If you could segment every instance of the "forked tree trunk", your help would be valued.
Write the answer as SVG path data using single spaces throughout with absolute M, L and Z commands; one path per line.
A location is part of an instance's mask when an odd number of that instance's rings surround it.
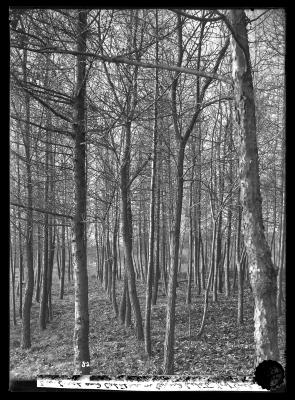
M 171 86 L 171 100 L 173 121 L 175 134 L 178 143 L 177 166 L 177 176 L 176 205 L 174 223 L 172 227 L 172 234 L 171 253 L 173 258 L 169 273 L 167 308 L 166 326 L 164 348 L 164 374 L 174 374 L 174 349 L 175 319 L 176 291 L 178 265 L 180 232 L 183 195 L 183 187 L 184 179 L 183 175 L 185 148 L 188 140 L 199 116 L 201 111 L 200 105 L 204 98 L 207 89 L 212 81 L 212 78 L 207 78 L 202 88 L 198 101 L 198 105 L 183 136 L 181 134 L 178 123 L 177 108 L 176 100 L 177 96 L 178 75 L 176 74 Z M 183 55 L 182 28 L 182 19 L 178 14 L 178 24 L 177 28 L 178 34 L 178 58 L 177 65 L 181 67 Z M 227 40 L 217 58 L 213 71 L 217 71 L 227 49 L 229 44 Z M 201 39 L 199 44 L 201 48 Z
M 260 190 L 260 185 L 256 128 L 255 106 L 248 39 L 246 25 L 246 16 L 244 11 L 240 9 L 232 9 L 230 13 L 230 21 L 236 38 L 232 37 L 232 74 L 234 82 L 234 88 L 236 111 L 236 120 L 239 126 L 240 147 L 239 154 L 240 185 L 241 189 L 240 197 L 243 210 L 242 228 L 248 257 L 250 278 L 254 299 L 254 315 L 255 331 L 254 335 L 256 348 L 256 364 L 268 359 L 279 360 L 278 341 L 277 310 L 276 304 L 277 284 L 276 280 L 277 272 L 272 262 L 270 250 L 265 237 L 262 215 L 262 202 Z
M 125 127 L 125 144 L 123 160 L 120 173 L 121 198 L 122 202 L 122 233 L 124 249 L 126 261 L 126 271 L 128 279 L 128 291 L 133 313 L 134 313 L 136 336 L 138 340 L 143 340 L 144 335 L 143 330 L 141 311 L 136 288 L 136 282 L 132 251 L 132 217 L 130 193 L 129 178 L 131 144 L 131 122 L 127 121 Z

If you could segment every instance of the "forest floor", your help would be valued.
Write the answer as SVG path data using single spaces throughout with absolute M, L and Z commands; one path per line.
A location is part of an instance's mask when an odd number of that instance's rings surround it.
M 181 282 L 177 290 L 175 346 L 175 375 L 193 375 L 203 378 L 218 380 L 226 380 L 230 377 L 234 380 L 248 380 L 253 378 L 254 347 L 253 302 L 250 288 L 245 288 L 244 307 L 244 325 L 237 325 L 237 294 L 233 294 L 228 300 L 223 294 L 219 294 L 217 303 L 213 303 L 210 296 L 205 329 L 202 339 L 196 339 L 202 316 L 204 295 L 197 296 L 193 287 L 192 292 L 192 301 L 190 314 L 191 328 L 191 340 L 189 336 L 189 328 L 188 307 L 185 303 L 186 282 Z M 166 299 L 160 287 L 157 303 L 152 309 L 152 359 L 148 360 L 144 352 L 143 343 L 137 342 L 133 333 L 132 327 L 127 329 L 119 323 L 114 314 L 111 303 L 94 273 L 89 273 L 89 303 L 90 325 L 89 337 L 92 375 L 153 375 L 162 374 L 163 351 L 166 317 Z M 39 375 L 72 375 L 74 370 L 73 363 L 74 293 L 73 282 L 66 283 L 64 300 L 58 299 L 58 281 L 54 279 L 52 291 L 53 319 L 44 331 L 40 330 L 38 322 L 39 312 L 39 304 L 34 301 L 31 314 L 31 324 L 32 346 L 29 350 L 21 350 L 20 345 L 21 325 L 19 319 L 15 328 L 11 320 L 10 329 L 10 377 L 17 380 L 34 379 Z M 285 314 L 279 318 L 279 343 L 281 363 L 285 368 Z M 138 292 L 143 318 L 144 312 L 145 289 L 143 283 L 137 282 Z M 117 282 L 117 298 L 119 303 L 123 282 Z

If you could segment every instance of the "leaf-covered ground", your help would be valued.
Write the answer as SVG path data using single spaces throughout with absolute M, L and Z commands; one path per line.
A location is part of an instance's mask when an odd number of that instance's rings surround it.
M 253 302 L 250 289 L 245 289 L 244 310 L 244 325 L 237 326 L 237 294 L 233 295 L 229 300 L 223 294 L 219 294 L 217 303 L 212 303 L 212 297 L 210 300 L 205 329 L 203 337 L 197 341 L 196 336 L 200 325 L 203 309 L 203 295 L 197 297 L 193 288 L 192 303 L 190 310 L 190 323 L 191 339 L 189 339 L 189 310 L 185 302 L 186 283 L 181 282 L 177 290 L 175 349 L 175 373 L 181 375 L 195 375 L 201 378 L 226 379 L 230 376 L 236 381 L 253 376 L 254 347 Z M 143 343 L 136 342 L 131 326 L 128 330 L 118 322 L 114 315 L 111 303 L 94 274 L 89 274 L 89 295 L 91 374 L 116 376 L 120 374 L 137 375 L 151 375 L 162 374 L 163 350 L 166 316 L 166 299 L 160 288 L 157 304 L 152 310 L 152 340 L 153 358 L 149 361 L 145 356 Z M 33 302 L 31 320 L 32 348 L 24 351 L 20 347 L 20 335 L 21 327 L 19 319 L 16 328 L 11 322 L 10 335 L 10 369 L 11 379 L 34 379 L 41 374 L 73 375 L 73 362 L 74 290 L 72 283 L 67 283 L 65 296 L 63 300 L 58 299 L 58 281 L 53 282 L 53 318 L 46 330 L 41 331 L 38 324 L 39 303 Z M 285 366 L 285 315 L 279 318 L 279 343 L 282 365 Z M 144 285 L 137 281 L 138 292 L 143 316 L 144 316 Z M 117 290 L 119 301 L 123 283 L 119 282 Z

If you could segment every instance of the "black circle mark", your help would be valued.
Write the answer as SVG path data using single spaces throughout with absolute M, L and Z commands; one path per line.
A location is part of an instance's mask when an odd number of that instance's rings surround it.
M 271 360 L 263 360 L 256 368 L 254 381 L 263 388 L 269 390 L 274 389 L 278 387 L 283 383 L 285 374 L 284 375 L 284 370 L 282 366 L 277 361 Z

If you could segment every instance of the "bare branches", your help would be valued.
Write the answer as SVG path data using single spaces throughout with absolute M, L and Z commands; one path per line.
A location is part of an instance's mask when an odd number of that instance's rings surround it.
M 167 9 L 179 15 L 186 17 L 186 18 L 200 22 L 216 22 L 221 20 L 222 19 L 221 15 L 220 17 L 199 17 L 177 9 L 169 8 Z
M 132 65 L 137 66 L 144 68 L 152 69 L 156 68 L 165 70 L 174 71 L 191 75 L 218 80 L 222 81 L 229 84 L 232 84 L 232 80 L 226 77 L 217 74 L 204 71 L 197 71 L 190 68 L 180 67 L 173 65 L 143 61 L 137 61 L 126 57 L 116 56 L 111 57 L 103 55 L 99 55 L 95 53 L 85 52 L 83 55 L 107 62 L 111 63 L 124 64 Z M 82 53 L 72 50 L 64 50 L 59 48 L 53 47 L 49 47 L 36 49 L 36 48 L 27 47 L 26 49 L 29 51 L 45 54 L 47 53 L 66 54 L 77 56 Z M 20 48 L 24 48 L 16 44 L 11 47 Z
M 13 202 L 10 202 L 10 205 L 21 208 L 34 211 L 41 212 L 39 213 L 47 214 L 59 217 L 72 219 L 73 217 L 73 216 L 66 214 L 59 213 L 36 207 L 31 207 L 17 203 Z
M 42 105 L 46 108 L 50 110 L 53 114 L 66 121 L 70 123 L 72 123 L 72 120 L 59 112 L 54 108 L 47 103 L 49 102 L 46 102 L 43 100 L 32 91 L 33 90 L 28 89 L 27 85 L 20 80 L 13 71 L 12 73 L 11 71 L 12 76 L 25 92 L 27 93 L 36 100 Z

